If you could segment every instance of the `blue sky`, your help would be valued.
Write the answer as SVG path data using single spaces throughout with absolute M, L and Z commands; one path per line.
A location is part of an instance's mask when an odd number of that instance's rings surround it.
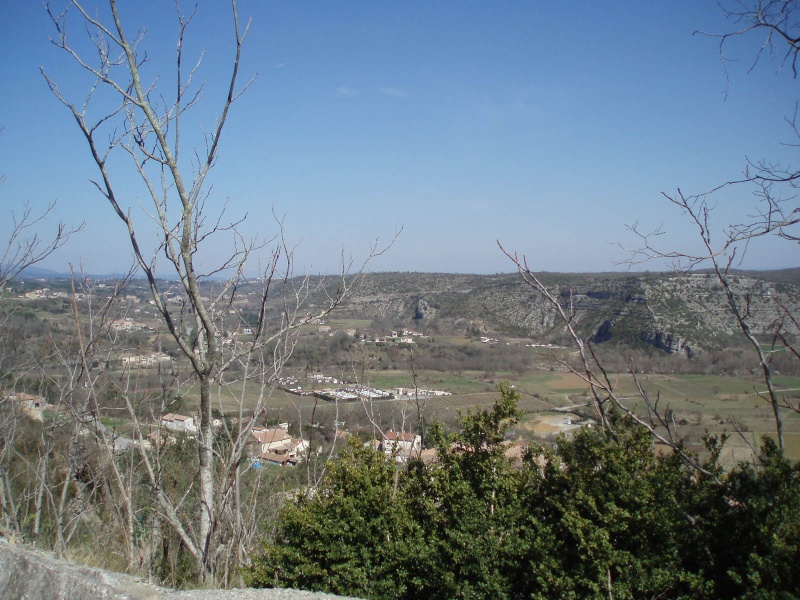
M 370 270 L 494 273 L 512 271 L 495 240 L 526 255 L 534 269 L 552 271 L 611 271 L 626 256 L 616 244 L 634 244 L 624 225 L 638 221 L 649 230 L 663 224 L 674 247 L 692 240 L 685 223 L 660 192 L 700 193 L 741 175 L 747 157 L 791 163 L 795 155 L 785 117 L 793 112 L 798 83 L 781 63 L 765 61 L 748 74 L 760 40 L 754 37 L 730 45 L 729 83 L 714 40 L 694 31 L 722 32 L 732 28 L 714 1 L 436 2 L 283 2 L 239 0 L 240 17 L 253 19 L 241 66 L 242 82 L 256 74 L 254 83 L 234 108 L 225 133 L 208 206 L 214 212 L 228 199 L 231 218 L 248 214 L 243 233 L 268 237 L 275 231 L 272 211 L 284 216 L 288 242 L 297 245 L 297 271 L 334 272 L 343 247 L 358 261 L 377 237 L 386 242 L 400 226 L 404 231 L 389 252 L 372 262 Z M 57 270 L 82 262 L 90 273 L 124 269 L 132 261 L 122 225 L 88 180 L 98 177 L 83 139 L 67 111 L 50 94 L 38 70 L 42 66 L 77 103 L 88 88 L 82 74 L 47 40 L 54 30 L 40 2 L 4 2 L 0 22 L 0 170 L 7 178 L 0 190 L 0 236 L 7 236 L 7 215 L 25 200 L 36 208 L 58 199 L 58 207 L 43 225 L 44 235 L 60 218 L 68 223 L 86 222 L 86 228 L 43 265 Z M 187 55 L 207 51 L 197 78 L 208 82 L 203 107 L 186 117 L 184 132 L 210 126 L 218 110 L 232 50 L 229 5 L 202 1 L 187 40 Z M 162 74 L 158 82 L 169 85 L 175 36 L 174 9 L 170 1 L 142 0 L 123 12 L 131 31 L 147 25 L 143 46 L 149 49 L 149 75 Z M 797 266 L 794 248 L 767 243 L 751 246 L 745 266 L 756 268 Z M 754 201 L 748 189 L 733 190 L 718 195 L 718 223 L 743 217 Z M 149 227 L 139 207 L 143 197 L 121 160 L 114 172 L 142 232 Z M 205 260 L 225 254 L 232 241 L 224 235 L 209 245 Z M 83 30 L 75 22 L 69 32 L 78 41 Z

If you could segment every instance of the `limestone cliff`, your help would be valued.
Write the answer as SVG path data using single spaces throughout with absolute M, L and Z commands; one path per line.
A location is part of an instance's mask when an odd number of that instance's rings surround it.
M 582 334 L 596 343 L 648 344 L 666 352 L 691 356 L 695 353 L 723 347 L 738 333 L 724 290 L 712 273 L 675 274 L 671 273 L 637 274 L 606 273 L 602 274 L 543 274 L 542 278 L 570 311 Z M 366 317 L 383 317 L 393 322 L 441 333 L 459 333 L 468 329 L 471 323 L 481 322 L 486 333 L 531 337 L 545 341 L 563 339 L 564 329 L 554 308 L 515 275 L 478 275 L 411 273 L 371 274 L 343 307 L 344 312 Z M 786 308 L 793 314 L 800 313 L 800 269 L 787 271 L 734 274 L 730 277 L 740 306 L 748 305 L 750 325 L 757 336 L 767 334 Z M 795 333 L 793 324 L 787 323 L 790 333 Z

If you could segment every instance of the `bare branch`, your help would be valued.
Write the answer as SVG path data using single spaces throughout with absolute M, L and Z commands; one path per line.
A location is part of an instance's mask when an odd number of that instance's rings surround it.
M 62 222 L 57 223 L 56 230 L 52 237 L 46 239 L 36 230 L 54 209 L 57 203 L 53 202 L 40 214 L 35 214 L 32 207 L 26 201 L 23 205 L 21 214 L 11 211 L 11 219 L 12 225 L 10 234 L 4 246 L 0 246 L 0 291 L 4 288 L 7 283 L 16 277 L 27 268 L 44 260 L 68 241 L 71 236 L 84 228 L 84 222 L 75 227 L 69 227 Z

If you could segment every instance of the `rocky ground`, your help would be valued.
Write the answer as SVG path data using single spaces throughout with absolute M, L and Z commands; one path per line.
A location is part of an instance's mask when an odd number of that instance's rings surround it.
M 191 599 L 200 600 L 330 600 L 343 598 L 328 594 L 282 589 L 189 590 L 178 591 L 153 585 L 129 575 L 90 568 L 54 558 L 51 554 L 21 545 L 4 537 L 0 537 L 0 600 L 35 599 L 52 600 L 93 600 L 98 599 L 121 600 Z

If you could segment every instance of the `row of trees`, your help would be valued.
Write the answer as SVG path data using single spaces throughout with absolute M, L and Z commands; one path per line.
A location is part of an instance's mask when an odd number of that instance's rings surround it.
M 410 362 L 410 355 L 413 350 L 415 368 L 425 370 L 458 373 L 463 371 L 510 372 L 522 373 L 530 368 L 530 353 L 522 352 L 518 346 L 499 345 L 495 346 L 455 344 L 435 338 L 417 338 L 413 346 L 391 342 L 361 344 L 342 331 L 335 333 L 333 337 L 308 336 L 299 340 L 287 365 L 295 369 L 309 372 L 325 369 L 333 369 L 337 372 L 352 372 L 354 364 L 371 370 L 406 369 Z

